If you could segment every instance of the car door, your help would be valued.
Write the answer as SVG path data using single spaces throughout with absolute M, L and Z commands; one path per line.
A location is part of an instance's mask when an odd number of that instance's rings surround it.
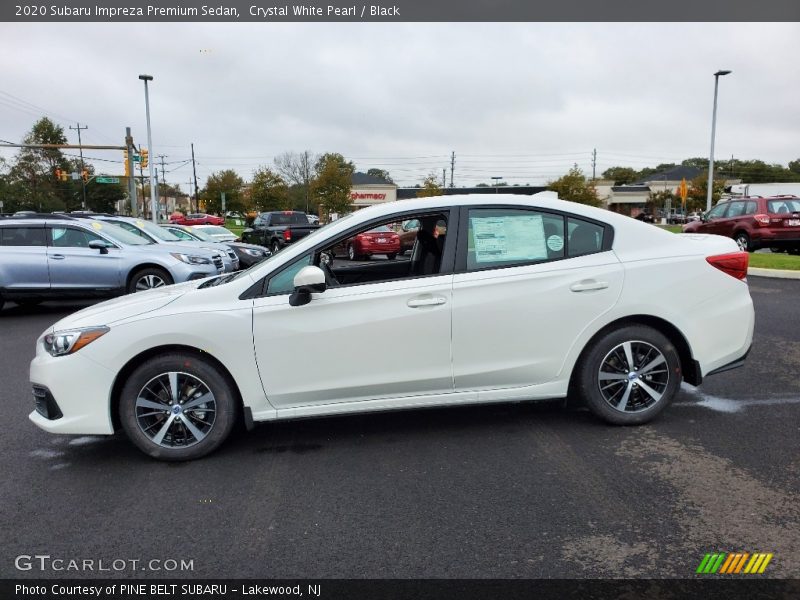
M 44 225 L 20 225 L 0 227 L 0 286 L 12 290 L 47 290 L 50 286 L 47 259 L 47 251 L 45 230 Z
M 563 214 L 516 207 L 502 208 L 475 208 L 464 210 L 460 226 L 459 245 L 453 289 L 453 364 L 455 391 L 524 387 L 547 382 L 557 377 L 574 342 L 591 323 L 613 307 L 620 295 L 623 281 L 623 268 L 610 248 L 613 232 L 608 225 Z
M 710 234 L 725 235 L 726 225 L 724 221 L 725 214 L 728 209 L 728 202 L 718 204 L 705 214 L 706 222 L 698 229 L 698 233 Z
M 274 274 L 269 281 L 264 296 L 254 299 L 253 320 L 254 344 L 261 378 L 267 397 L 275 408 L 309 407 L 346 402 L 451 393 L 453 388 L 450 348 L 451 329 L 452 269 L 445 273 L 405 277 L 389 281 L 340 285 L 315 295 L 308 305 L 293 307 L 288 304 L 294 275 L 312 260 L 312 254 L 307 254 Z
M 68 290 L 107 290 L 120 288 L 123 284 L 120 271 L 120 249 L 91 231 L 71 225 L 52 225 L 48 227 L 49 237 L 49 246 L 47 250 L 47 259 L 50 275 L 51 287 Z M 106 253 L 87 247 L 90 241 L 99 240 L 107 244 Z

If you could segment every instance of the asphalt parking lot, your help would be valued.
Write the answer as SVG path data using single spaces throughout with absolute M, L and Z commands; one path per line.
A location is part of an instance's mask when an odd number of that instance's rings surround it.
M 767 575 L 797 578 L 800 571 L 800 314 L 797 309 L 800 281 L 751 277 L 750 283 L 757 314 L 755 344 L 745 367 L 707 379 L 699 390 L 685 385 L 675 404 L 651 425 L 626 429 L 604 425 L 582 409 L 561 403 L 511 404 L 321 419 L 261 425 L 248 434 L 239 433 L 216 454 L 193 463 L 163 464 L 142 456 L 124 437 L 52 436 L 35 428 L 26 417 L 33 407 L 26 373 L 37 334 L 81 304 L 48 304 L 26 309 L 9 303 L 0 316 L 0 398 L 5 427 L 0 443 L 3 554 L 0 558 L 0 577 L 88 577 L 87 572 L 21 571 L 14 566 L 17 555 L 45 554 L 66 559 L 193 560 L 191 572 L 124 570 L 102 576 L 297 578 L 389 578 L 688 577 L 708 551 L 773 552 Z

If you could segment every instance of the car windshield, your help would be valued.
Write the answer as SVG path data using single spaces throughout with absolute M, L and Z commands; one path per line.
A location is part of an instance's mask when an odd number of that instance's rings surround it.
M 91 221 L 91 227 L 100 233 L 106 235 L 116 241 L 126 245 L 149 245 L 154 243 L 148 239 L 143 238 L 124 229 L 112 223 L 96 221 Z
M 169 231 L 161 227 L 150 222 L 139 219 L 135 222 L 138 227 L 150 235 L 162 241 L 169 242 L 181 242 L 180 238 Z
M 188 230 L 184 230 L 194 237 L 195 237 L 202 241 L 213 242 L 218 241 L 211 236 L 203 229 L 193 227 Z
M 193 228 L 197 231 L 201 232 L 205 235 L 234 235 L 232 232 L 222 227 L 216 226 L 206 226 L 208 227 L 197 228 Z

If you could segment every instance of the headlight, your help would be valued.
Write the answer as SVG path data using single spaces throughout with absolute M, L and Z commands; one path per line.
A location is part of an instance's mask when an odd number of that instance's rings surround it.
M 170 253 L 173 257 L 185 263 L 195 265 L 212 264 L 211 259 L 202 256 L 190 255 L 182 253 Z
M 105 334 L 111 329 L 105 326 L 96 327 L 86 328 L 57 332 L 46 335 L 43 340 L 45 350 L 54 357 L 66 355 L 76 352 Z
M 241 249 L 247 254 L 254 257 L 262 257 L 267 256 L 267 252 L 262 250 L 245 248 Z

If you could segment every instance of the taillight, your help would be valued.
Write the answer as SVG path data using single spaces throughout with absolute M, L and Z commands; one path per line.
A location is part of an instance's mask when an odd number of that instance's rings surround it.
M 768 226 L 770 223 L 770 219 L 769 215 L 765 214 L 755 214 L 753 218 L 756 222 L 757 223 L 762 226 Z
M 749 254 L 746 252 L 735 252 L 725 254 L 706 257 L 707 262 L 714 267 L 735 278 L 741 280 L 746 277 L 749 263 Z
M 283 237 L 285 241 L 291 241 L 291 237 L 292 237 L 290 228 L 283 231 Z

